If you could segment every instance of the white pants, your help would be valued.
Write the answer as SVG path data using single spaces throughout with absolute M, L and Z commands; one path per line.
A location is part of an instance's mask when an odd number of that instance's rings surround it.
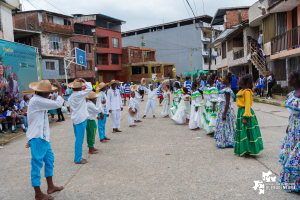
M 110 113 L 111 115 L 111 124 L 113 129 L 117 129 L 115 128 L 119 129 L 120 127 L 121 111 L 122 110 L 112 110 L 112 113 Z
M 136 117 L 132 117 L 128 112 L 128 125 L 130 126 L 134 125 L 134 121 Z
M 155 115 L 155 110 L 156 104 L 155 100 L 148 100 L 146 106 L 145 113 L 144 114 L 146 117 L 148 113 L 150 109 L 151 106 L 152 113 L 154 117 Z
M 134 120 L 138 120 L 136 121 L 140 120 L 140 109 L 139 105 L 136 107 L 137 113 L 136 117 L 134 117 Z

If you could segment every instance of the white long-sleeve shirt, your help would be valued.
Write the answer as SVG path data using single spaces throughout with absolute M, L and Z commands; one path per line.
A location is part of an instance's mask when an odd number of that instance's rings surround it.
M 71 113 L 71 118 L 74 124 L 75 125 L 79 124 L 83 122 L 87 119 L 88 115 L 87 107 L 86 102 L 86 98 L 92 90 L 93 88 L 90 82 L 86 82 L 85 85 L 86 86 L 85 90 L 79 91 L 73 91 L 72 95 L 70 97 L 68 102 L 69 102 Z
M 161 84 L 158 88 L 154 89 L 151 91 L 151 89 L 147 89 L 145 86 L 144 89 L 148 94 L 148 101 L 151 100 L 155 100 L 156 94 L 158 89 L 159 90 L 161 88 Z
M 119 90 L 115 89 L 116 90 L 110 89 L 109 89 L 107 93 L 107 108 L 108 112 L 110 110 L 120 110 L 122 107 L 122 101 Z
M 100 95 L 97 99 L 96 102 L 96 106 L 99 107 L 101 106 L 102 108 L 101 112 L 104 114 L 108 114 L 107 105 L 107 103 L 103 104 L 102 105 L 102 101 L 107 99 L 107 95 L 104 93 L 106 92 L 100 91 Z
M 45 140 L 49 142 L 50 140 L 50 131 L 48 117 L 48 113 L 47 115 L 48 110 L 51 110 L 61 108 L 64 102 L 64 100 L 60 95 L 55 101 L 48 99 L 44 98 L 36 94 L 31 98 L 31 99 L 28 106 L 27 117 L 28 125 L 28 129 L 26 133 L 26 138 L 27 136 L 28 141 L 34 138 L 40 138 Z
M 129 111 L 129 108 L 132 108 L 132 111 L 135 112 L 136 106 L 136 102 L 134 98 L 130 97 L 128 108 Z
M 138 92 L 136 90 L 135 92 L 135 98 L 134 99 L 138 101 L 138 100 L 142 98 L 142 96 L 139 96 Z
M 88 101 L 87 104 L 87 110 L 89 115 L 88 115 L 87 119 L 90 120 L 96 120 L 98 116 L 98 114 L 102 112 L 102 107 L 100 106 L 96 106 L 92 101 Z

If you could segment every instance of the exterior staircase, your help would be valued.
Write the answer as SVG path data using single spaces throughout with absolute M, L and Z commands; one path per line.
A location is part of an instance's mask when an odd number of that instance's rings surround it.
M 261 57 L 259 56 L 257 51 L 256 48 L 251 48 L 251 46 L 250 42 L 248 42 L 247 47 L 247 59 L 250 60 L 255 67 L 259 72 L 261 74 L 265 76 L 269 75 L 268 74 L 267 68 L 266 65 L 266 60 L 264 56 Z

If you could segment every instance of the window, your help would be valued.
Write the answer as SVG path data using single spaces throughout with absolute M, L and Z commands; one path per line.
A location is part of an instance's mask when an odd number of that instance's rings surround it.
M 50 35 L 49 37 L 50 49 L 59 50 L 63 50 L 62 45 L 62 39 L 61 37 L 53 36 Z
M 51 62 L 47 61 L 46 64 L 46 70 L 55 70 L 55 62 Z
M 119 39 L 117 38 L 112 38 L 112 47 L 115 48 L 119 48 Z
M 208 58 L 205 57 L 204 60 L 204 64 L 209 64 Z
M 47 15 L 47 22 L 52 23 L 53 23 L 53 16 Z
M 86 70 L 92 70 L 92 61 L 87 61 L 86 66 Z
M 119 64 L 119 58 L 118 54 L 111 54 L 111 64 Z
M 204 44 L 204 49 L 202 50 L 207 51 L 208 49 L 207 48 L 207 44 Z
M 106 73 L 107 82 L 108 81 L 114 80 L 114 73 Z
M 222 59 L 225 59 L 226 57 L 226 42 L 222 43 Z
M 206 32 L 203 32 L 203 37 L 206 37 Z
M 84 51 L 85 51 L 85 44 L 81 43 L 79 43 L 78 46 L 78 48 Z
M 71 26 L 71 22 L 67 19 L 64 19 L 64 25 L 69 26 Z

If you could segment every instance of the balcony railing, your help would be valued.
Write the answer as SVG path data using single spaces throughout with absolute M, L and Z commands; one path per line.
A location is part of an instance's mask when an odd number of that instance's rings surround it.
M 281 1 L 283 0 L 268 0 L 269 7 L 271 7 Z
M 97 46 L 97 47 L 108 48 L 109 48 L 109 44 L 98 43 Z
M 244 49 L 242 49 L 238 51 L 233 53 L 234 60 L 239 59 L 244 57 Z
M 112 43 L 112 47 L 115 48 L 120 48 L 120 47 L 119 43 Z
M 271 53 L 272 55 L 278 53 L 282 51 L 291 49 L 300 48 L 300 26 L 298 26 L 282 34 L 272 38 L 271 41 Z
M 108 61 L 104 61 L 98 60 L 97 64 L 98 62 L 98 65 L 109 65 L 109 62 Z

